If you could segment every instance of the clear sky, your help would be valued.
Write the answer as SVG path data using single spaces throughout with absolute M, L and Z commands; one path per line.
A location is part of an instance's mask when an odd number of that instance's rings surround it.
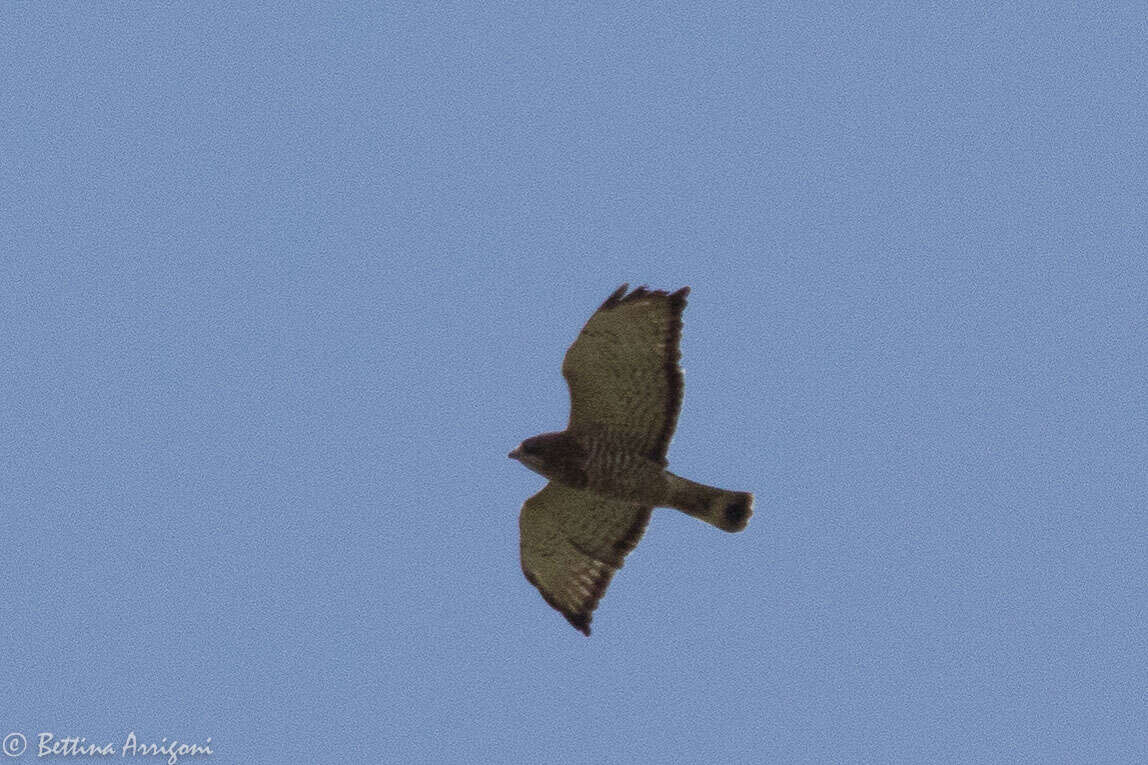
M 1142 762 L 1148 759 L 1148 94 L 1148 19 L 1142 3 L 667 4 L 387 3 L 306 9 L 265 4 L 14 4 L 0 17 L 0 735 L 24 735 L 29 763 L 44 732 L 97 744 L 212 740 L 211 762 L 643 763 L 858 762 Z M 692 288 L 682 343 L 687 388 L 670 467 L 697 480 L 756 493 L 756 515 L 736 536 L 662 509 L 598 608 L 589 640 L 567 626 L 520 574 L 517 511 L 544 480 L 505 456 L 523 437 L 564 426 L 568 405 L 560 358 L 590 313 L 621 283 Z

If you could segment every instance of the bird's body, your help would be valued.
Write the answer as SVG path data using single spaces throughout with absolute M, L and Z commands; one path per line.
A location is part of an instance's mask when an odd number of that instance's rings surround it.
M 570 623 L 588 635 L 591 614 L 626 554 L 638 543 L 654 507 L 673 507 L 728 532 L 744 530 L 752 511 L 753 494 L 729 491 L 689 481 L 666 470 L 666 454 L 681 403 L 682 377 L 678 366 L 681 319 L 688 288 L 671 293 L 640 288 L 627 295 L 625 284 L 596 311 L 567 353 L 562 369 L 571 391 L 571 415 L 567 429 L 528 438 L 508 455 L 551 481 L 524 504 L 520 518 L 522 567 L 527 578 Z
M 727 531 L 740 531 L 746 526 L 752 503 L 752 494 L 724 490 L 692 482 L 666 470 L 664 464 L 626 445 L 626 434 L 612 432 L 606 428 L 586 427 L 534 436 L 509 455 L 543 476 L 572 488 L 584 490 L 604 499 L 678 509 Z

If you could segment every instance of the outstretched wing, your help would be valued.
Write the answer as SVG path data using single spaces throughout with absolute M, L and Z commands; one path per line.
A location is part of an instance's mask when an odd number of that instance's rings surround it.
M 588 636 L 592 614 L 614 574 L 623 564 L 623 559 L 638 543 L 650 518 L 652 508 L 603 498 L 582 490 L 552 482 L 524 503 L 520 517 L 520 552 L 522 568 L 527 580 L 537 588 L 548 603 L 560 612 L 576 628 Z
M 671 294 L 640 287 L 626 295 L 627 285 L 622 285 L 603 304 L 589 320 L 564 357 L 563 371 L 571 393 L 571 412 L 569 428 L 604 426 L 633 440 L 628 445 L 655 460 L 663 462 L 676 424 L 682 397 L 682 376 L 678 363 L 680 356 L 681 315 L 690 288 L 685 287 Z

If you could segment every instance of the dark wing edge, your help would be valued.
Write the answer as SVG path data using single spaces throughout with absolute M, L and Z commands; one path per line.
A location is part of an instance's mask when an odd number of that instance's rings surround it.
M 628 283 L 624 283 L 605 300 L 598 310 L 603 311 L 648 297 L 662 297 L 668 299 L 669 311 L 665 340 L 667 351 L 663 366 L 668 392 L 664 427 L 654 448 L 647 456 L 664 463 L 670 442 L 675 431 L 684 393 L 684 379 L 679 363 L 681 358 L 680 343 L 683 323 L 682 314 L 687 304 L 690 287 L 685 286 L 672 293 L 662 290 L 651 290 L 643 284 L 627 294 Z
M 628 294 L 625 293 L 630 284 L 624 283 L 601 304 L 598 310 L 608 310 L 625 303 L 635 301 L 647 297 L 667 297 L 671 299 L 671 305 L 675 305 L 678 309 L 678 314 L 685 306 L 686 300 L 690 292 L 690 286 L 685 286 L 672 293 L 662 290 L 650 290 L 645 284 L 636 288 Z
M 577 630 L 589 638 L 592 615 L 606 591 L 614 575 L 623 565 L 623 558 L 635 548 L 645 531 L 652 513 L 652 507 L 643 507 L 607 500 L 579 491 L 590 505 L 601 507 L 611 505 L 633 512 L 634 516 L 620 537 L 612 542 L 609 550 L 594 551 L 582 543 L 562 525 L 563 516 L 558 512 L 552 512 L 550 519 L 559 536 L 546 539 L 554 549 L 549 550 L 553 557 L 568 556 L 567 561 L 577 564 L 555 579 L 553 571 L 547 576 L 532 570 L 530 560 L 537 555 L 538 540 L 532 538 L 528 528 L 527 511 L 533 501 L 538 511 L 549 512 L 550 508 L 541 507 L 547 492 L 576 491 L 551 483 L 541 491 L 529 498 L 523 507 L 520 519 L 521 540 L 520 562 L 525 579 L 538 590 L 545 602 L 561 614 Z

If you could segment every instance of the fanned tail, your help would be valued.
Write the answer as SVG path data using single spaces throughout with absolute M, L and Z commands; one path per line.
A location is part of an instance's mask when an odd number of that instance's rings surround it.
M 746 528 L 753 509 L 753 494 L 746 492 L 735 492 L 693 482 L 673 474 L 668 474 L 671 482 L 671 494 L 668 504 L 672 507 L 728 532 L 739 532 Z

